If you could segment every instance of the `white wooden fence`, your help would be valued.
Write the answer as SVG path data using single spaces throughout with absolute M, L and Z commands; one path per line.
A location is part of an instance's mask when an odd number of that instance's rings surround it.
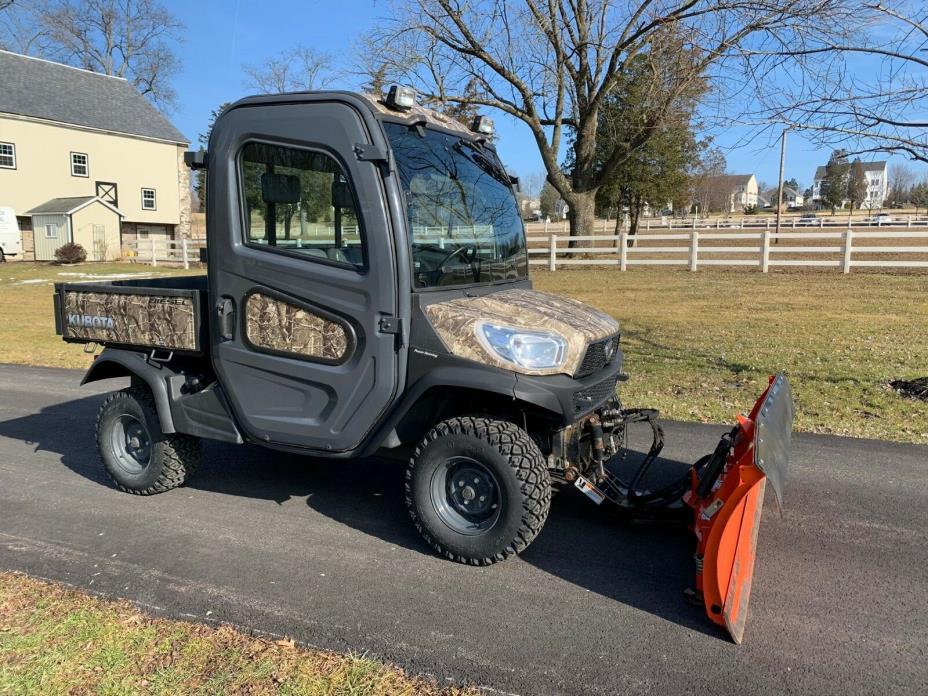
M 693 271 L 705 266 L 730 266 L 753 267 L 763 272 L 778 266 L 821 267 L 839 268 L 846 274 L 853 268 L 928 268 L 928 229 L 802 229 L 798 231 L 781 227 L 781 233 L 766 228 L 756 231 L 696 228 L 671 232 L 642 231 L 635 235 L 623 233 L 571 237 L 567 234 L 528 235 L 530 263 L 555 272 L 558 268 L 580 266 L 615 266 L 624 271 L 629 267 L 651 265 L 684 266 Z M 188 268 L 199 261 L 201 248 L 205 247 L 205 240 L 150 238 L 123 244 L 123 255 L 127 260 L 154 265 L 178 265 Z M 430 241 L 438 244 L 477 241 L 458 237 L 449 240 L 437 234 Z
M 838 215 L 826 217 L 810 217 L 784 216 L 781 220 L 781 230 L 796 230 L 836 228 L 843 229 L 851 228 L 898 229 L 928 229 L 928 216 L 916 216 L 896 217 L 889 220 L 875 216 L 851 217 Z M 727 218 L 646 218 L 641 220 L 639 224 L 640 231 L 649 232 L 656 230 L 664 230 L 713 229 L 717 230 L 744 229 L 759 229 L 776 230 L 776 217 L 742 216 Z M 568 220 L 561 220 L 524 223 L 528 235 L 542 235 L 557 234 L 566 236 L 569 232 Z M 616 223 L 614 219 L 598 219 L 594 224 L 594 230 L 604 235 L 614 234 Z
M 833 267 L 848 273 L 855 267 L 902 268 L 928 268 L 928 230 L 912 231 L 887 231 L 846 229 L 842 231 L 763 231 L 756 232 L 704 231 L 697 228 L 684 232 L 605 235 L 566 236 L 554 234 L 528 236 L 530 263 L 554 271 L 563 266 L 616 266 L 623 271 L 633 265 L 680 265 L 695 271 L 702 266 L 752 266 L 764 272 L 775 266 Z M 571 242 L 578 243 L 573 249 L 568 246 Z
M 124 243 L 122 251 L 125 259 L 129 261 L 150 264 L 154 266 L 163 265 L 182 265 L 185 269 L 189 269 L 191 264 L 200 262 L 200 249 L 205 247 L 205 239 L 182 239 L 176 240 L 164 238 L 154 237 Z

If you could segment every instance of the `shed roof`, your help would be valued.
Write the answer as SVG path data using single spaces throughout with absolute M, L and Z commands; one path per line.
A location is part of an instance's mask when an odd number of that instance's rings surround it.
M 54 198 L 28 211 L 26 215 L 71 214 L 95 202 L 100 203 L 122 217 L 124 217 L 123 213 L 117 208 L 98 196 L 81 196 L 79 197 L 70 197 Z
M 36 118 L 124 134 L 164 140 L 186 145 L 190 141 L 130 83 L 125 79 L 101 74 L 49 61 L 0 50 L 0 112 Z

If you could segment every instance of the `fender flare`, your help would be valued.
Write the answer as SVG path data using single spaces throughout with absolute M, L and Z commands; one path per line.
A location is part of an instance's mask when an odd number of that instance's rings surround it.
M 173 416 L 171 410 L 167 378 L 175 374 L 163 366 L 149 362 L 146 355 L 139 352 L 106 347 L 83 376 L 81 385 L 112 378 L 127 377 L 140 380 L 146 384 L 153 396 L 162 431 L 170 434 L 176 432 Z
M 382 446 L 393 446 L 387 444 L 395 434 L 396 428 L 424 395 L 431 390 L 438 388 L 465 389 L 472 391 L 492 393 L 512 400 L 513 404 L 520 403 L 550 412 L 551 402 L 544 399 L 535 399 L 533 395 L 520 393 L 515 373 L 478 364 L 471 365 L 459 364 L 433 368 L 406 389 L 403 397 L 393 408 L 389 418 L 378 426 L 362 450 L 361 456 L 371 456 Z M 551 415 L 555 417 L 559 415 L 555 410 Z

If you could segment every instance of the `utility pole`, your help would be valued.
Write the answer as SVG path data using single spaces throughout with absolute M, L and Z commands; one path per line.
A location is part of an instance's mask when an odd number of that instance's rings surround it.
M 779 242 L 779 236 L 781 229 L 781 213 L 783 202 L 784 172 L 785 166 L 786 142 L 786 138 L 789 127 L 785 127 L 781 136 L 781 146 L 778 191 L 778 198 L 776 216 L 776 236 L 774 240 L 775 244 Z

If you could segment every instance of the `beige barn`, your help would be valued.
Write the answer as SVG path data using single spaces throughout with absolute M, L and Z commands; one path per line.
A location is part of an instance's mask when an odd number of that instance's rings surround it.
M 112 260 L 120 257 L 130 243 L 139 238 L 178 238 L 189 235 L 190 205 L 189 172 L 182 160 L 189 141 L 126 80 L 0 50 L 0 206 L 12 207 L 23 236 L 24 259 L 51 260 L 57 248 L 71 240 L 84 246 L 90 260 Z

